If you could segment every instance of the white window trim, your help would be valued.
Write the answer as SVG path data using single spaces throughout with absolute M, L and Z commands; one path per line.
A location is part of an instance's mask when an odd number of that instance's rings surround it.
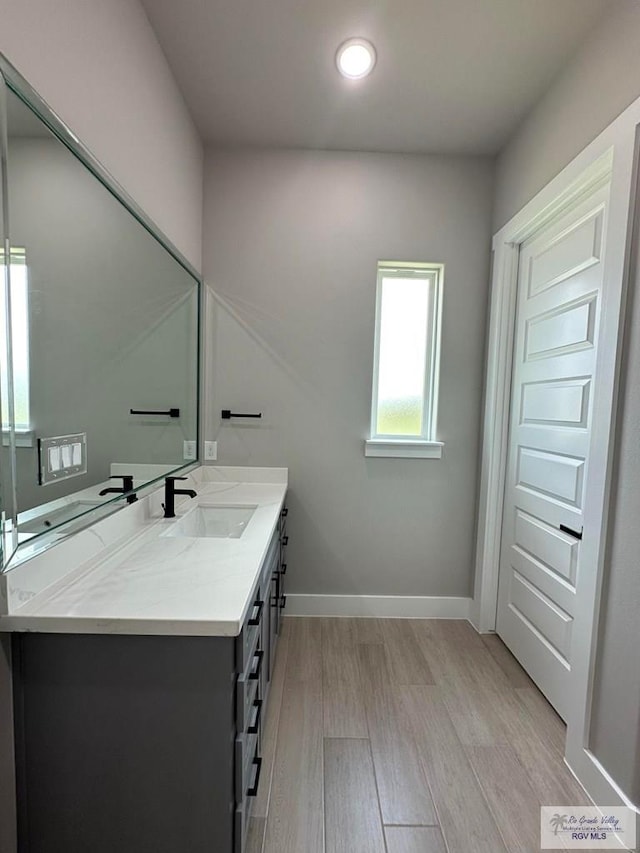
M 442 289 L 444 273 L 444 264 L 434 263 L 378 261 L 373 378 L 370 429 L 370 436 L 364 443 L 365 456 L 377 457 L 426 458 L 441 458 L 444 443 L 436 440 L 439 388 L 442 311 Z M 430 305 L 426 360 L 422 431 L 420 435 L 379 434 L 374 430 L 377 423 L 382 284 L 383 279 L 397 277 L 402 279 L 413 275 L 422 279 L 430 278 L 432 282 L 429 295 Z
M 422 458 L 438 459 L 442 458 L 444 443 L 437 441 L 415 440 L 401 438 L 396 440 L 378 439 L 365 439 L 365 456 L 372 457 Z
M 15 429 L 15 447 L 33 447 L 35 440 L 35 433 L 33 429 Z M 10 429 L 2 428 L 2 445 L 6 447 L 10 445 Z

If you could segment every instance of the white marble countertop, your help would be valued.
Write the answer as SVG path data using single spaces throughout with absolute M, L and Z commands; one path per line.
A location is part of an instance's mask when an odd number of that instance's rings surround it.
M 252 600 L 261 567 L 278 520 L 286 492 L 286 469 L 260 469 L 212 468 L 197 469 L 181 487 L 196 488 L 198 498 L 176 497 L 176 519 L 163 519 L 158 492 L 148 498 L 146 511 L 136 508 L 140 522 L 134 529 L 86 561 L 36 592 L 29 600 L 0 617 L 0 631 L 234 636 L 239 633 Z M 255 506 L 255 511 L 240 538 L 187 538 L 165 536 L 167 530 L 196 505 Z M 127 507 L 106 521 L 113 527 L 114 521 L 128 512 Z

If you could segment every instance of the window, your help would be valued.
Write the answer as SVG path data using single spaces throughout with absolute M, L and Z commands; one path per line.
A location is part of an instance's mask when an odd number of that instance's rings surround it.
M 376 320 L 371 425 L 370 439 L 365 442 L 365 454 L 371 456 L 402 456 L 440 458 L 443 444 L 435 440 L 437 408 L 442 289 L 444 266 L 440 264 L 422 263 L 378 262 Z
M 26 433 L 31 429 L 30 418 L 29 383 L 29 329 L 27 268 L 25 250 L 18 248 L 10 248 L 11 342 L 11 355 L 13 375 L 14 409 L 16 431 Z M 9 429 L 8 381 L 8 363 L 6 300 L 0 298 L 0 382 L 3 432 Z M 0 260 L 4 260 L 3 252 Z

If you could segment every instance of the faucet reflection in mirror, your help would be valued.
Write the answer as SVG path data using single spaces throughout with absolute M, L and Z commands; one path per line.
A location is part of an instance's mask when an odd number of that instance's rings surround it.
M 44 546 L 94 520 L 97 506 L 113 501 L 118 509 L 145 485 L 194 463 L 192 454 L 185 460 L 185 443 L 198 441 L 199 279 L 196 272 L 4 58 L 0 57 L 4 89 L 2 122 L 8 131 L 3 143 L 3 238 L 4 295 L 0 318 L 0 378 L 3 438 L 0 469 L 5 571 L 20 559 L 20 544 L 39 536 Z M 40 477 L 38 447 L 46 438 L 86 434 L 86 471 L 78 466 L 71 479 Z M 109 478 L 124 471 L 133 478 L 128 497 L 109 488 Z

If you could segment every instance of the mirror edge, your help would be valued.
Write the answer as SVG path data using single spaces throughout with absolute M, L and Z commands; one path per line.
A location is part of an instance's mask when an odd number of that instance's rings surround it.
M 9 257 L 8 180 L 7 172 L 8 150 L 7 85 L 4 70 L 0 63 L 0 231 L 2 238 L 2 298 L 5 309 L 6 327 L 4 331 L 6 377 L 0 376 L 0 383 L 6 379 L 7 389 L 8 412 L 4 412 L 0 400 L 0 438 L 4 446 L 6 432 L 8 452 L 2 455 L 4 461 L 8 460 L 8 464 L 0 464 L 0 566 L 4 567 L 16 551 L 18 540 L 17 534 L 16 451 L 15 420 L 13 410 L 10 329 L 8 321 L 10 314 L 10 268 L 7 261 Z M 8 427 L 5 432 L 3 425 L 6 419 Z
M 201 277 L 195 268 L 155 222 L 138 204 L 77 136 L 38 93 L 33 88 L 9 61 L 4 54 L 0 52 L 0 73 L 9 89 L 33 111 L 62 143 L 98 178 L 108 191 L 118 199 L 140 223 L 174 258 L 200 285 Z
M 196 459 L 170 470 L 167 475 L 194 470 L 202 464 L 201 447 L 204 381 L 202 366 L 204 285 L 201 275 L 156 223 L 139 205 L 13 65 L 0 51 L 0 234 L 6 258 L 9 247 L 7 172 L 7 157 L 8 149 L 6 95 L 8 89 L 28 106 L 49 129 L 80 161 L 192 278 L 197 288 L 198 315 L 197 319 L 196 412 Z M 8 478 L 6 472 L 0 469 L 2 484 L 0 491 L 0 574 L 10 570 L 12 561 L 18 550 L 17 523 L 17 503 L 15 470 Z M 12 424 L 9 433 L 9 454 L 15 468 L 15 431 Z M 3 263 L 3 299 L 8 291 L 8 266 Z M 140 491 L 157 486 L 164 476 L 146 482 Z M 126 496 L 121 496 L 106 503 L 114 503 Z M 9 479 L 9 499 L 5 498 Z M 7 518 L 11 519 L 11 525 L 4 523 Z

